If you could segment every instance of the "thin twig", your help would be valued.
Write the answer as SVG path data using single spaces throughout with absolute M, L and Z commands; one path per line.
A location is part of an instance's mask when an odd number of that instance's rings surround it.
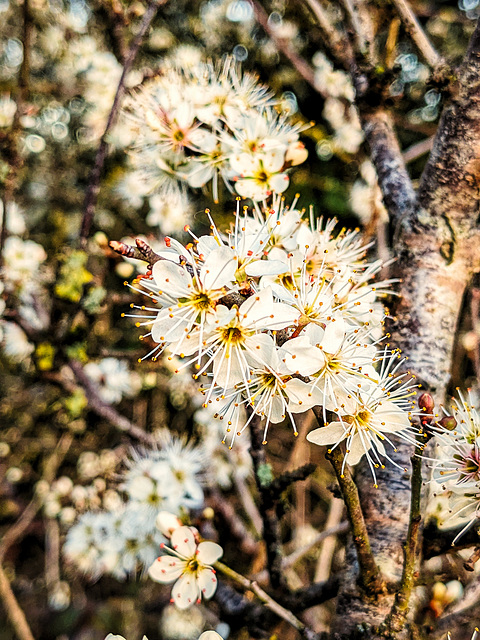
M 336 545 L 336 535 L 326 537 L 322 544 L 318 558 L 315 572 L 314 581 L 319 582 L 327 581 L 330 576 L 332 561 Z M 328 531 L 336 527 L 340 527 L 343 523 L 341 521 L 344 510 L 344 504 L 342 500 L 332 497 L 329 512 L 325 526 Z
M 284 620 L 297 630 L 304 637 L 312 640 L 318 636 L 302 622 L 290 611 L 282 606 L 277 602 L 268 594 L 254 581 L 252 581 L 220 562 L 216 562 L 214 567 L 224 575 L 228 577 L 245 589 L 254 593 L 260 601 L 264 603 L 267 607 L 279 617 Z
M 96 156 L 94 165 L 89 178 L 89 183 L 85 197 L 83 215 L 80 234 L 80 244 L 84 248 L 90 231 L 100 188 L 100 180 L 108 150 L 107 136 L 117 119 L 121 101 L 125 92 L 125 80 L 133 65 L 143 39 L 151 24 L 160 6 L 168 0 L 152 0 L 143 17 L 139 30 L 132 43 L 127 54 L 113 103 L 107 122 Z
M 3 602 L 4 610 L 12 625 L 19 639 L 20 640 L 35 640 L 24 613 L 19 604 L 13 592 L 9 581 L 6 575 L 3 567 L 0 562 L 0 596 Z
M 329 537 L 345 533 L 349 530 L 350 526 L 346 520 L 338 524 L 319 533 L 306 545 L 294 551 L 282 559 L 282 568 L 286 569 L 294 565 L 303 557 L 312 551 L 317 546 Z
M 407 164 L 413 161 L 430 152 L 433 147 L 434 137 L 435 136 L 431 136 L 417 143 L 413 144 L 406 149 L 402 153 L 404 162 Z
M 326 457 L 330 460 L 340 487 L 347 511 L 357 555 L 360 571 L 360 579 L 363 587 L 367 593 L 376 594 L 384 592 L 385 588 L 384 581 L 376 564 L 369 541 L 369 537 L 357 487 L 353 479 L 349 468 L 344 462 L 344 456 L 339 447 L 335 447 L 327 453 Z M 320 426 L 324 425 L 322 407 L 314 407 L 313 409 Z
M 278 50 L 288 59 L 299 74 L 305 81 L 318 91 L 315 85 L 315 74 L 311 66 L 298 54 L 290 43 L 288 39 L 279 37 L 275 30 L 270 24 L 268 20 L 268 15 L 261 3 L 257 0 L 248 0 L 252 6 L 254 10 L 256 20 L 261 26 L 270 38 Z
M 122 431 L 127 433 L 136 439 L 148 445 L 154 445 L 156 441 L 154 437 L 119 413 L 110 405 L 104 402 L 99 396 L 95 385 L 85 372 L 80 362 L 72 360 L 67 364 L 74 374 L 77 381 L 84 391 L 90 408 L 96 413 L 108 421 Z
M 407 0 L 392 0 L 393 3 L 402 21 L 406 31 L 411 37 L 424 59 L 431 68 L 435 69 L 443 61 L 442 57 L 438 54 L 418 21 Z

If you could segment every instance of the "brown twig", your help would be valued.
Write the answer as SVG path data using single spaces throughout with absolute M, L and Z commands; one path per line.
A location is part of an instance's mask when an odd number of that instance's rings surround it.
M 233 505 L 217 490 L 212 490 L 210 500 L 215 511 L 219 512 L 227 524 L 233 536 L 237 538 L 240 544 L 241 549 L 246 553 L 252 555 L 256 553 L 258 549 L 258 541 L 254 539 L 237 513 Z
M 404 162 L 407 164 L 414 161 L 424 155 L 430 152 L 433 146 L 434 136 L 431 136 L 417 143 L 413 144 L 402 152 Z
M 100 181 L 108 149 L 108 143 L 107 138 L 110 131 L 117 119 L 121 101 L 125 92 L 125 83 L 126 77 L 130 71 L 144 37 L 150 26 L 160 6 L 168 0 L 152 0 L 149 5 L 143 17 L 139 30 L 130 47 L 126 56 L 122 72 L 111 109 L 108 118 L 105 130 L 102 136 L 95 160 L 94 166 L 90 174 L 89 181 L 84 203 L 82 223 L 80 233 L 80 243 L 83 249 L 90 231 L 100 188 Z
M 13 592 L 9 581 L 2 565 L 0 562 L 0 598 L 3 600 L 4 610 L 14 629 L 19 639 L 20 640 L 35 640 L 24 613 L 19 604 Z
M 349 68 L 353 57 L 350 45 L 346 36 L 346 34 L 342 33 L 332 25 L 330 20 L 324 8 L 318 0 L 302 0 L 309 8 L 315 17 L 319 28 L 324 38 L 324 42 L 336 60 L 346 68 Z
M 346 507 L 358 560 L 360 571 L 360 581 L 367 594 L 378 594 L 384 592 L 385 588 L 384 582 L 376 563 L 371 548 L 360 498 L 357 487 L 353 479 L 348 465 L 344 464 L 344 456 L 338 446 L 328 452 L 326 456 L 332 464 Z M 312 408 L 321 427 L 324 425 L 323 415 L 321 406 Z

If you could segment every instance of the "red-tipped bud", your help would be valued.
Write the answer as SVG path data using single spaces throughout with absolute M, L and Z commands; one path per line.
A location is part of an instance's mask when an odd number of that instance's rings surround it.
M 438 422 L 439 426 L 440 426 L 445 429 L 451 431 L 457 426 L 457 422 L 454 416 L 445 416 L 439 421 Z
M 418 404 L 421 410 L 427 414 L 431 414 L 434 409 L 434 400 L 432 396 L 428 393 L 423 393 L 418 400 Z

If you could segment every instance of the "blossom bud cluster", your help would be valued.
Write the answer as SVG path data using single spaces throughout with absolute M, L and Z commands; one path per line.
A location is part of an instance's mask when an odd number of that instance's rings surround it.
M 201 507 L 203 503 L 202 481 L 205 464 L 204 452 L 180 439 L 175 438 L 168 434 L 163 434 L 158 449 L 133 452 L 127 471 L 123 473 L 119 489 L 123 494 L 124 500 L 117 494 L 117 501 L 103 502 L 103 510 L 87 511 L 81 514 L 76 523 L 69 529 L 63 550 L 66 559 L 74 563 L 78 568 L 94 578 L 106 573 L 118 579 L 124 579 L 139 568 L 146 569 L 157 556 L 159 545 L 166 540 L 155 526 L 155 516 L 160 509 L 167 509 L 173 513 Z M 59 488 L 55 485 L 46 499 L 47 508 L 51 501 L 53 492 L 58 493 Z
M 413 386 L 394 375 L 401 364 L 398 353 L 380 345 L 385 311 L 382 301 L 392 281 L 372 282 L 382 265 L 380 261 L 368 263 L 365 258 L 367 249 L 357 231 L 334 232 L 336 221 L 304 220 L 294 201 L 289 209 L 278 196 L 270 208 L 255 205 L 252 212 L 238 202 L 234 225 L 226 234 L 220 233 L 211 220 L 212 235 L 197 237 L 191 232 L 192 242 L 185 246 L 167 237 L 168 251 L 162 252 L 150 275 L 136 280 L 132 288 L 151 297 L 151 305 L 130 305 L 138 309 L 137 326 L 148 326 L 151 330 L 141 338 L 155 344 L 146 357 L 157 358 L 164 350 L 169 358 L 181 358 L 177 371 L 192 366 L 196 368 L 195 378 L 203 380 L 204 407 L 215 406 L 219 417 L 225 421 L 230 446 L 255 416 L 265 421 L 265 444 L 268 427 L 289 417 L 296 435 L 294 415 L 316 406 L 322 406 L 325 423 L 328 411 L 336 414 L 332 424 L 310 434 L 308 439 L 319 444 L 336 444 L 345 438 L 347 442 L 347 461 L 355 465 L 366 453 L 373 472 L 386 454 L 384 443 L 394 446 L 388 434 L 396 433 L 413 443 L 415 434 L 406 412 L 410 408 Z M 251 416 L 244 422 L 240 409 L 244 405 Z
M 308 155 L 298 136 L 303 126 L 292 123 L 288 113 L 278 113 L 279 106 L 268 89 L 259 83 L 254 75 L 246 73 L 242 75 L 232 58 L 226 58 L 219 67 L 206 62 L 183 69 L 167 66 L 153 79 L 145 83 L 130 96 L 124 110 L 125 122 L 130 124 L 132 143 L 130 157 L 139 179 L 145 186 L 146 192 L 162 192 L 170 196 L 179 191 L 178 182 L 196 189 L 212 182 L 214 199 L 218 201 L 218 179 L 222 179 L 229 189 L 259 202 L 272 192 L 282 193 L 289 185 L 288 167 L 302 163 Z

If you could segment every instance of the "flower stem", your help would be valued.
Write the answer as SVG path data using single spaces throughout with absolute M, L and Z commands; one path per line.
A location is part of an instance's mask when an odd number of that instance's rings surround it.
M 362 586 L 367 593 L 373 595 L 385 592 L 385 584 L 375 561 L 370 544 L 363 512 L 357 487 L 353 479 L 348 465 L 344 465 L 344 455 L 338 446 L 325 455 L 331 463 L 338 481 L 346 507 L 357 555 L 360 571 L 360 578 Z M 314 407 L 313 410 L 320 425 L 324 424 L 321 407 Z
M 229 567 L 222 563 L 217 561 L 214 565 L 215 569 L 245 589 L 254 593 L 260 601 L 264 603 L 266 607 L 297 630 L 301 635 L 309 640 L 316 640 L 318 637 L 316 633 L 307 626 L 290 611 L 282 606 L 277 602 L 268 594 L 255 582 L 238 573 Z

